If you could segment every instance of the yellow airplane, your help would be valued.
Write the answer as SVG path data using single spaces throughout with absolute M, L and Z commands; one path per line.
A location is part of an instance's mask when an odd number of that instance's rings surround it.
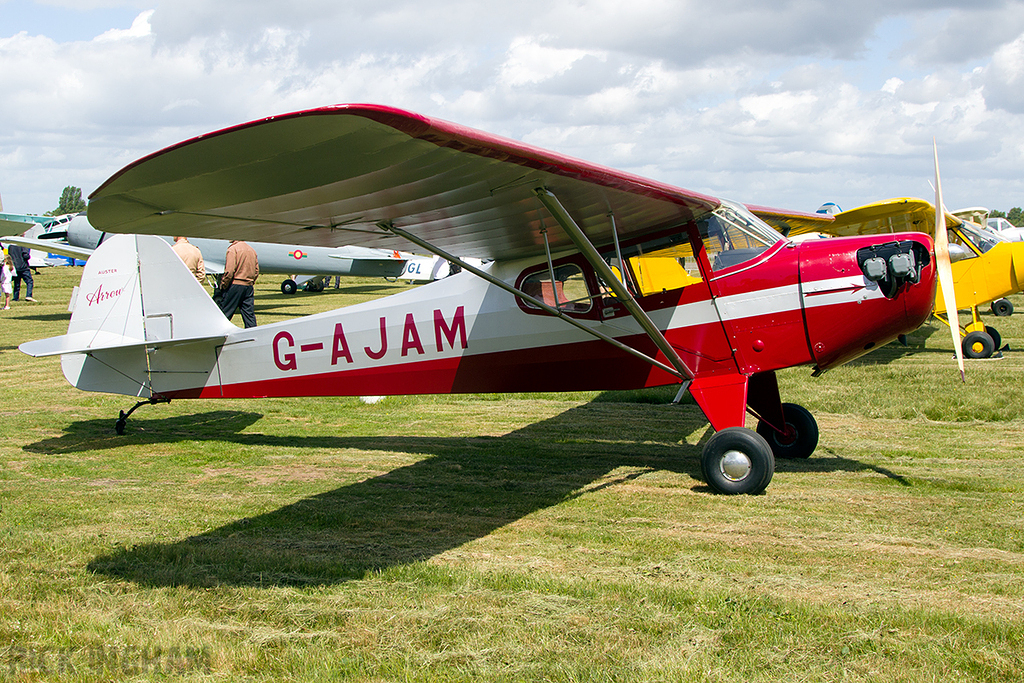
M 944 212 L 952 265 L 953 287 L 957 308 L 969 308 L 973 319 L 967 326 L 959 326 L 963 354 L 970 358 L 989 358 L 1001 345 L 1001 338 L 997 330 L 983 322 L 979 313 L 979 306 L 991 303 L 992 312 L 1001 317 L 1012 313 L 1013 306 L 1005 297 L 1021 291 L 1024 280 L 1024 242 L 1011 242 L 992 230 L 962 217 L 973 217 L 976 210 L 968 209 L 958 214 Z M 927 201 L 913 198 L 896 198 L 833 214 L 804 214 L 749 206 L 754 213 L 789 237 L 818 233 L 834 236 L 877 234 L 913 231 L 935 234 L 936 211 L 934 205 Z M 945 324 L 950 325 L 941 286 L 937 289 L 934 315 Z

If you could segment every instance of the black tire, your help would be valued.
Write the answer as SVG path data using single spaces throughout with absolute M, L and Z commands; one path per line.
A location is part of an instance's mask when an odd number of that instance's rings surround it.
M 291 279 L 287 279 L 281 283 L 281 290 L 283 294 L 289 295 L 294 294 L 297 290 L 297 285 L 295 281 Z
M 983 359 L 991 357 L 995 349 L 995 344 L 993 339 L 987 332 L 975 331 L 967 334 L 962 341 L 962 349 L 965 357 L 975 359 Z
M 729 495 L 744 494 L 756 494 L 762 492 L 770 482 L 774 473 L 775 463 L 771 449 L 765 439 L 753 431 L 742 427 L 730 427 L 715 433 L 704 446 L 701 460 L 702 472 L 706 482 L 718 492 Z
M 995 300 L 991 304 L 991 309 L 993 314 L 1000 317 L 1006 317 L 1012 315 L 1014 308 L 1011 302 L 1005 298 Z
M 814 417 L 808 410 L 798 404 L 784 403 L 782 406 L 787 434 L 781 434 L 769 424 L 760 420 L 755 430 L 766 440 L 776 458 L 797 459 L 807 458 L 815 451 L 819 438 L 819 430 Z
M 985 326 L 985 331 L 993 340 L 993 346 L 994 352 L 999 350 L 1002 346 L 1002 342 L 1001 335 L 996 329 L 989 326 Z

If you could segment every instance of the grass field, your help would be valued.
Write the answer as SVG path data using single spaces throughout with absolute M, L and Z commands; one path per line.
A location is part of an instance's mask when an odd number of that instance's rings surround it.
M 818 452 L 808 461 L 783 461 L 764 496 L 714 496 L 699 478 L 699 448 L 709 429 L 695 405 L 670 406 L 673 390 L 652 392 L 393 398 L 371 405 L 352 399 L 181 401 L 139 409 L 118 437 L 113 422 L 132 399 L 78 392 L 65 384 L 57 359 L 31 359 L 16 350 L 20 342 L 65 333 L 69 295 L 80 268 L 45 269 L 36 279 L 37 304 L 19 303 L 0 317 L 0 680 L 503 681 L 1020 681 L 1024 667 L 1024 477 L 1021 459 L 1024 314 L 990 320 L 1011 348 L 1001 360 L 969 362 L 966 385 L 958 380 L 946 329 L 930 324 L 911 336 L 908 348 L 892 345 L 816 380 L 805 367 L 780 374 L 784 400 L 802 403 L 816 415 L 822 432 Z M 281 295 L 270 276 L 257 290 L 257 315 L 262 324 L 354 302 L 396 285 L 354 280 L 320 294 Z

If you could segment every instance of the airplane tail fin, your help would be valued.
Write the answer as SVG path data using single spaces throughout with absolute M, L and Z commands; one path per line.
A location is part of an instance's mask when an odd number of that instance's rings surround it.
M 142 235 L 118 235 L 103 243 L 87 261 L 80 284 L 73 295 L 71 321 L 66 335 L 21 344 L 20 350 L 31 356 L 62 355 L 62 369 L 69 382 L 81 390 L 123 394 L 147 398 L 169 394 L 188 395 L 188 389 L 201 389 L 215 368 L 217 348 L 237 327 L 231 324 L 167 243 L 160 238 Z

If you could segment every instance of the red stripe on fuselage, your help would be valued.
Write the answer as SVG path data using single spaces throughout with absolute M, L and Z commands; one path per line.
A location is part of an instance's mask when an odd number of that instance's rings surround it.
M 305 396 L 340 396 L 510 392 L 632 389 L 678 383 L 677 377 L 603 341 L 598 339 L 567 344 L 379 366 L 315 374 L 286 376 L 166 393 L 169 398 L 249 398 Z M 708 337 L 724 341 L 718 322 L 669 332 L 669 338 L 676 342 L 678 351 L 689 366 L 701 368 L 701 374 L 737 371 L 727 346 L 718 350 L 722 355 L 716 359 L 703 355 Z M 654 345 L 645 335 L 633 335 L 620 340 L 667 364 Z

